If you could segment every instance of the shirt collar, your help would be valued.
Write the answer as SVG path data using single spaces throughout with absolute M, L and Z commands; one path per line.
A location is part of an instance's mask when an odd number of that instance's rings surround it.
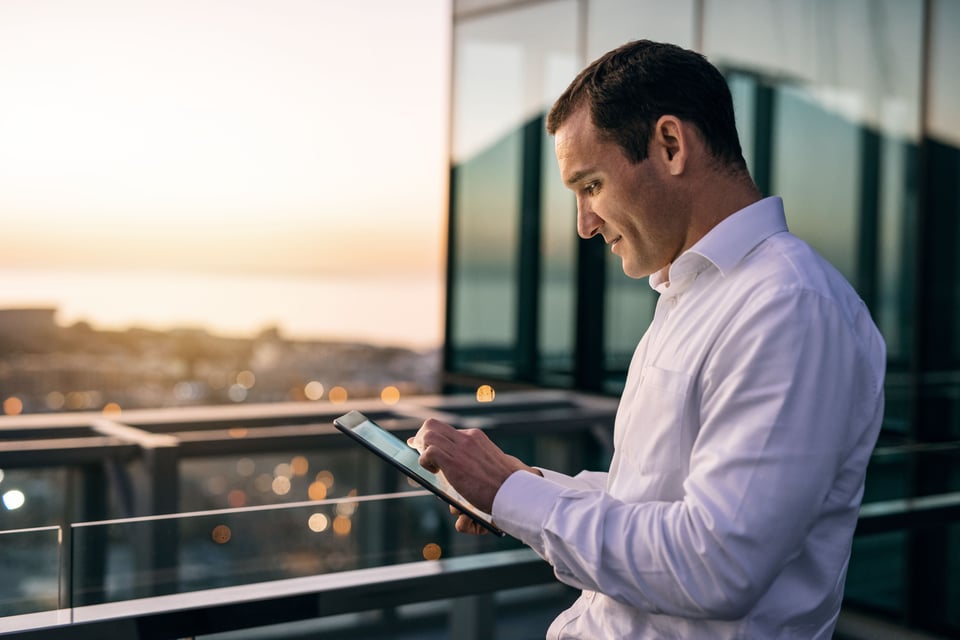
M 690 281 L 711 264 L 724 276 L 737 266 L 744 257 L 769 236 L 788 230 L 782 200 L 779 196 L 773 196 L 758 201 L 732 214 L 715 226 L 695 244 L 681 255 L 665 270 L 652 274 L 649 280 L 650 286 L 662 293 L 665 287 Z

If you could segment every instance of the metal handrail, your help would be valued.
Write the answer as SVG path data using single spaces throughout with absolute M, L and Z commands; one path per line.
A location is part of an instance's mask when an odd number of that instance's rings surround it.
M 17 631 L 5 636 L 15 640 L 64 639 L 165 639 L 228 631 L 354 612 L 389 608 L 411 603 L 491 593 L 498 590 L 551 583 L 555 580 L 552 569 L 530 549 L 517 549 L 453 558 L 347 571 L 336 573 L 145 598 L 135 600 L 77 607 L 69 611 L 70 622 Z M 24 622 L 50 620 L 52 612 L 44 618 L 35 614 L 21 617 Z

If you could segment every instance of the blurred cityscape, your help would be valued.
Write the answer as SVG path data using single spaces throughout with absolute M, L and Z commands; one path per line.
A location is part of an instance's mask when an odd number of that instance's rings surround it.
M 378 396 L 390 404 L 407 395 L 435 393 L 438 389 L 440 348 L 421 351 L 405 348 L 330 341 L 285 339 L 279 328 L 268 328 L 252 338 L 221 337 L 195 327 L 164 331 L 135 328 L 122 331 L 98 331 L 82 321 L 66 328 L 56 324 L 56 307 L 0 309 L 0 414 L 14 415 L 45 412 L 98 410 L 108 414 L 128 409 L 205 405 L 297 401 L 326 399 L 335 402 Z

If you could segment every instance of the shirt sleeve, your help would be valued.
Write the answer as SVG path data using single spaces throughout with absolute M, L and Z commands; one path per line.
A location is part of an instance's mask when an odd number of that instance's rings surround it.
M 588 490 L 602 490 L 606 487 L 608 472 L 582 471 L 575 476 L 571 476 L 547 469 L 538 468 L 545 478 L 557 484 L 568 488 Z
M 877 405 L 882 406 L 882 375 L 876 376 L 877 357 L 865 358 L 858 330 L 873 327 L 866 317 L 852 322 L 834 302 L 812 291 L 783 290 L 756 297 L 718 336 L 694 386 L 693 405 L 699 413 L 699 428 L 681 501 L 624 503 L 598 488 L 575 487 L 529 474 L 513 473 L 494 501 L 494 518 L 500 526 L 532 547 L 554 567 L 558 579 L 577 588 L 595 591 L 642 610 L 679 616 L 735 619 L 747 614 L 785 565 L 800 554 L 806 538 L 826 508 L 850 508 L 849 504 L 831 507 L 830 493 L 836 489 L 839 472 L 857 444 L 871 441 L 862 435 L 877 423 Z M 855 495 L 857 487 L 839 487 Z

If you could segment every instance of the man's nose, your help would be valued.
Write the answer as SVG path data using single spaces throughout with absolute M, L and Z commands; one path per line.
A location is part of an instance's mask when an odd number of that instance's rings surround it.
M 577 225 L 578 235 L 584 239 L 588 239 L 594 236 L 598 233 L 603 221 L 593 210 L 587 202 L 581 199 L 577 204 Z

